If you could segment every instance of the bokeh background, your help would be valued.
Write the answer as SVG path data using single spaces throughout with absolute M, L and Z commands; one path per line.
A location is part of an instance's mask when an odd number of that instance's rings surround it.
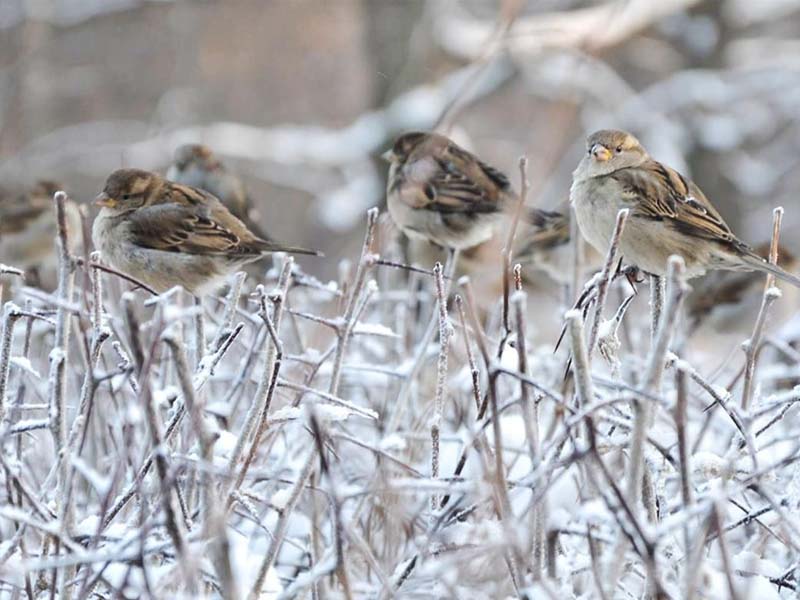
M 328 259 L 303 262 L 309 270 L 332 276 L 338 258 L 359 244 L 365 208 L 382 204 L 386 168 L 378 158 L 396 134 L 406 129 L 439 127 L 516 178 L 518 156 L 530 157 L 531 203 L 552 208 L 567 197 L 571 172 L 579 157 L 585 132 L 603 125 L 634 130 L 656 157 L 692 175 L 742 237 L 756 244 L 768 238 L 773 205 L 787 207 L 784 242 L 796 251 L 797 193 L 800 182 L 800 2 L 793 0 L 622 0 L 599 2 L 563 0 L 272 0 L 181 1 L 101 0 L 1 0 L 0 5 L 0 181 L 13 188 L 43 177 L 61 180 L 77 200 L 93 199 L 108 172 L 122 165 L 164 170 L 178 144 L 199 141 L 211 145 L 245 180 L 269 231 L 279 239 L 321 248 Z

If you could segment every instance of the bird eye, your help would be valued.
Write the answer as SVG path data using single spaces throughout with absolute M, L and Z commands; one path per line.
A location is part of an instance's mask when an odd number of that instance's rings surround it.
M 123 199 L 121 200 L 128 200 L 132 197 L 131 196 L 130 194 L 123 194 L 121 198 Z
M 616 147 L 616 153 L 621 153 L 623 149 L 622 145 L 620 145 Z

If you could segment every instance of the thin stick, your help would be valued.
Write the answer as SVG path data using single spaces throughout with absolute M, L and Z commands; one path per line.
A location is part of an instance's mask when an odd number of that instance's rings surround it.
M 416 350 L 411 368 L 402 383 L 394 404 L 395 408 L 390 418 L 387 431 L 392 432 L 396 431 L 400 424 L 401 419 L 407 407 L 409 394 L 417 377 L 424 366 L 429 347 L 439 326 L 439 319 L 436 310 L 434 310 L 423 334 L 417 345 Z M 447 283 L 445 287 L 445 296 L 449 296 L 452 278 L 458 261 L 459 254 L 458 250 L 450 250 L 444 270 L 443 278 Z
M 684 510 L 688 511 L 692 504 L 691 465 L 691 456 L 689 451 L 687 433 L 687 420 L 688 386 L 686 373 L 683 369 L 677 368 L 675 373 L 676 399 L 674 414 L 678 447 L 678 452 L 681 482 L 681 494 Z M 688 555 L 691 550 L 691 540 L 687 522 L 684 526 L 684 552 Z
M 438 309 L 440 347 L 437 364 L 437 376 L 433 415 L 430 428 L 431 442 L 431 479 L 439 479 L 440 441 L 440 430 L 445 401 L 448 363 L 448 353 L 451 334 L 451 330 L 448 319 L 447 306 L 447 301 L 441 263 L 437 262 L 433 268 Z M 431 510 L 433 519 L 440 505 L 439 495 L 435 492 L 431 497 Z
M 13 332 L 15 324 L 21 316 L 21 309 L 10 301 L 4 305 L 2 335 L 0 338 L 0 425 L 5 421 L 5 399 L 11 363 L 11 351 L 13 340 Z
M 362 292 L 366 282 L 367 275 L 373 266 L 375 258 L 372 249 L 374 245 L 375 229 L 379 214 L 377 208 L 371 208 L 367 213 L 367 227 L 354 283 L 351 289 L 345 311 L 342 317 L 344 325 L 338 336 L 338 340 L 334 357 L 332 373 L 328 391 L 332 395 L 337 395 L 345 355 L 355 324 L 355 315 Z
M 277 352 L 273 339 L 269 336 L 265 336 L 262 348 L 267 350 L 267 355 L 256 392 L 246 414 L 245 419 L 228 463 L 229 473 L 234 474 L 245 447 L 249 441 L 256 427 L 259 415 L 263 412 L 269 397 L 270 384 L 272 380 Z M 276 290 L 272 295 L 274 310 L 272 319 L 275 329 L 279 331 L 284 304 L 283 300 L 288 292 L 293 257 L 286 256 L 283 263 Z
M 746 359 L 741 405 L 743 411 L 747 412 L 753 398 L 757 363 L 764 328 L 770 308 L 775 301 L 780 297 L 780 291 L 775 288 L 775 279 L 774 275 L 767 273 L 764 291 L 760 308 L 752 333 L 748 341 L 743 345 Z M 773 226 L 769 257 L 769 262 L 777 266 L 781 224 L 784 211 L 782 207 L 776 207 L 773 212 Z
M 597 341 L 599 327 L 601 323 L 606 302 L 607 294 L 610 282 L 613 275 L 619 244 L 629 213 L 629 209 L 625 208 L 620 210 L 617 215 L 616 220 L 615 227 L 610 240 L 605 262 L 599 279 L 597 285 L 597 292 L 594 315 L 590 332 L 588 344 L 588 352 L 590 360 Z
M 529 187 L 529 183 L 527 177 L 527 158 L 524 156 L 519 159 L 520 185 L 520 190 L 514 210 L 512 221 L 509 230 L 505 245 L 502 251 L 503 269 L 503 323 L 504 329 L 507 334 L 511 331 L 509 317 L 509 303 L 510 291 L 511 265 L 514 244 L 516 237 L 519 223 L 527 198 Z
M 313 446 L 307 453 L 301 470 L 291 489 L 289 497 L 284 508 L 279 517 L 274 530 L 272 539 L 265 555 L 260 565 L 254 582 L 248 595 L 248 600 L 256 600 L 260 597 L 264 582 L 277 556 L 288 529 L 290 517 L 313 470 L 314 460 L 317 454 L 316 450 Z

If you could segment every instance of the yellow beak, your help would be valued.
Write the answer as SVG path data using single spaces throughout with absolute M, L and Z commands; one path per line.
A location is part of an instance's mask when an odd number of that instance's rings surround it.
M 612 155 L 611 151 L 602 144 L 597 143 L 592 146 L 591 152 L 595 159 L 599 162 L 605 162 L 609 160 Z
M 115 208 L 117 205 L 117 200 L 110 197 L 106 192 L 102 192 L 96 196 L 95 201 L 95 205 L 102 207 Z
M 390 149 L 382 154 L 381 158 L 387 162 L 391 162 L 395 160 L 395 156 L 394 151 Z

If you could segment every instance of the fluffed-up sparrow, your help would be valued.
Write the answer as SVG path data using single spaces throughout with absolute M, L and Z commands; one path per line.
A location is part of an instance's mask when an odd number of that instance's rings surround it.
M 411 238 L 422 238 L 448 249 L 463 250 L 477 245 L 492 237 L 498 220 L 514 195 L 506 175 L 488 165 L 444 136 L 435 133 L 411 132 L 400 136 L 383 156 L 390 164 L 387 186 L 387 204 L 390 215 L 399 228 Z
M 225 277 L 247 263 L 257 260 L 266 252 L 282 252 L 317 255 L 316 251 L 285 246 L 261 239 L 253 233 L 214 196 L 204 190 L 171 182 L 154 173 L 137 169 L 120 169 L 110 175 L 96 201 L 101 208 L 94 222 L 92 236 L 95 247 L 111 266 L 143 282 L 160 293 L 178 284 L 194 295 L 202 295 L 220 284 Z
M 687 278 L 697 277 L 711 270 L 754 270 L 772 274 L 799 287 L 800 279 L 777 266 L 770 264 L 736 236 L 697 186 L 681 174 L 651 158 L 636 138 L 629 133 L 617 130 L 600 130 L 587 137 L 585 154 L 574 172 L 570 195 L 579 228 L 585 239 L 601 253 L 605 253 L 610 242 L 619 210 L 626 208 L 631 210 L 620 241 L 619 249 L 624 259 L 646 272 L 661 276 L 665 274 L 669 255 L 681 255 L 685 261 Z

